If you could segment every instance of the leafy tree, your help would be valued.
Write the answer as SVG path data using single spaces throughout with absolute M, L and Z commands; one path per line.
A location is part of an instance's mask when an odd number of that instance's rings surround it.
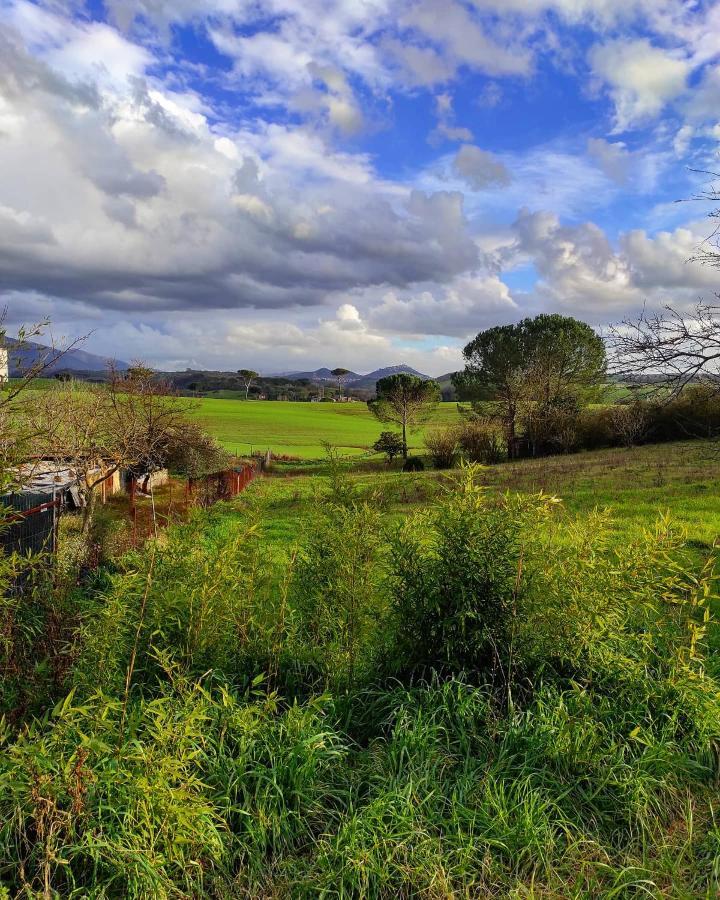
M 383 431 L 373 446 L 373 448 L 376 452 L 385 454 L 389 462 L 392 462 L 394 458 L 403 453 L 403 444 L 401 436 L 395 432 L 387 431 Z
M 514 324 L 494 327 L 478 334 L 463 350 L 466 365 L 464 371 L 453 376 L 453 382 L 460 396 L 465 399 L 494 401 L 499 407 L 499 414 L 506 427 L 509 453 L 512 455 L 519 417 L 527 403 L 540 404 L 549 408 L 574 397 L 579 403 L 586 403 L 598 392 L 606 374 L 606 355 L 604 343 L 590 326 L 573 318 L 554 314 L 543 314 Z
M 338 367 L 332 370 L 332 374 L 336 379 L 341 397 L 343 393 L 343 389 L 346 377 L 350 374 L 350 370 L 342 367 Z
M 246 401 L 249 395 L 249 390 L 254 380 L 259 377 L 259 373 L 253 370 L 247 369 L 238 370 L 238 374 L 244 382 L 246 394 Z
M 380 422 L 394 423 L 402 429 L 402 455 L 405 460 L 408 455 L 407 432 L 420 426 L 428 420 L 440 399 L 440 391 L 437 384 L 406 373 L 399 373 L 382 378 L 377 382 L 375 399 L 368 402 L 368 407 Z

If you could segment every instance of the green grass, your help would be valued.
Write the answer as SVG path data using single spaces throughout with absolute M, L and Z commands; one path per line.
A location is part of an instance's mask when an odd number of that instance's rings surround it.
M 323 442 L 328 442 L 338 449 L 341 454 L 357 456 L 367 452 L 382 431 L 392 427 L 378 422 L 369 411 L 365 403 L 355 402 L 346 404 L 272 401 L 244 401 L 212 398 L 200 400 L 190 406 L 189 416 L 199 422 L 231 452 L 246 454 L 254 450 L 272 450 L 275 454 L 292 456 L 304 459 L 321 459 L 324 455 Z M 459 419 L 456 403 L 442 403 L 437 409 L 430 424 L 448 424 Z M 411 446 L 422 447 L 422 430 L 410 435 Z
M 485 468 L 483 479 L 492 490 L 531 493 L 543 492 L 559 497 L 566 515 L 584 515 L 596 508 L 609 510 L 619 537 L 628 537 L 653 524 L 660 515 L 669 512 L 675 521 L 687 531 L 688 540 L 704 551 L 720 540 L 720 507 L 716 501 L 720 490 L 720 454 L 712 453 L 712 445 L 699 441 L 610 449 L 501 464 Z M 327 486 L 327 467 L 324 463 L 278 464 L 270 476 L 252 485 L 247 496 L 261 499 L 265 505 L 264 527 L 269 540 L 290 541 L 305 518 L 311 516 L 318 494 Z M 349 459 L 343 464 L 359 490 L 366 495 L 374 495 L 384 501 L 388 515 L 398 519 L 430 503 L 457 474 L 430 470 L 417 474 L 402 473 L 396 461 L 391 468 L 375 459 L 363 461 Z
M 712 897 L 720 890 L 717 772 L 720 708 L 717 626 L 704 618 L 711 587 L 670 529 L 612 547 L 590 509 L 610 503 L 622 512 L 620 536 L 649 522 L 668 505 L 687 519 L 695 535 L 712 535 L 717 525 L 706 497 L 716 494 L 719 466 L 702 445 L 685 443 L 492 466 L 482 474 L 491 490 L 551 491 L 566 498 L 559 523 L 528 499 L 495 504 L 466 476 L 462 490 L 441 500 L 439 489 L 459 472 L 410 474 L 346 458 L 341 466 L 370 508 L 347 504 L 350 485 L 321 465 L 282 465 L 235 501 L 201 512 L 86 585 L 75 583 L 63 606 L 48 592 L 45 632 L 35 604 L 5 604 L 4 633 L 16 663 L 23 640 L 58 648 L 43 667 L 51 684 L 35 715 L 23 708 L 0 729 L 0 896 L 278 898 L 411 898 Z M 511 629 L 494 625 L 485 611 L 511 588 L 514 605 L 503 612 Z M 78 634 L 58 632 L 59 613 L 79 621 Z M 408 527 L 390 539 L 376 513 L 387 523 L 408 520 Z M 334 475 L 336 505 L 319 502 Z M 495 655 L 475 623 L 489 627 Z M 561 516 L 578 513 L 574 529 Z M 408 515 L 426 509 L 423 523 Z

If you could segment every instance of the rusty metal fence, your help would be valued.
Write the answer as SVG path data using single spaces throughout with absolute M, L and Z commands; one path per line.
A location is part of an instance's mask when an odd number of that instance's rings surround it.
M 201 506 L 209 506 L 219 501 L 228 500 L 242 492 L 248 485 L 260 472 L 259 467 L 251 463 L 221 472 L 199 478 L 188 478 L 186 492 L 186 499 Z

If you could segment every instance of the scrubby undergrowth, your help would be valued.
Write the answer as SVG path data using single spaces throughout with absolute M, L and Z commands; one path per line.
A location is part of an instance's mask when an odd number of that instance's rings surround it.
M 4 728 L 0 758 L 0 876 L 10 895 L 80 897 L 400 897 L 715 896 L 720 885 L 720 828 L 714 820 L 720 734 L 720 681 L 714 646 L 712 560 L 702 569 L 686 555 L 682 536 L 667 518 L 635 541 L 618 546 L 605 515 L 559 519 L 553 497 L 491 496 L 470 467 L 457 485 L 416 516 L 388 527 L 375 498 L 335 472 L 307 527 L 282 554 L 262 541 L 262 510 L 215 509 L 171 530 L 86 591 L 62 595 L 78 623 L 58 704 Z

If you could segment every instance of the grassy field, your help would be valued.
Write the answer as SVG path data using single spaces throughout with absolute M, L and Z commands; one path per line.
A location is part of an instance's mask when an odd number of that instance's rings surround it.
M 356 402 L 342 404 L 269 401 L 240 401 L 221 399 L 202 399 L 190 405 L 189 416 L 198 421 L 230 451 L 241 454 L 270 449 L 276 454 L 293 456 L 303 459 L 321 459 L 324 455 L 323 441 L 330 442 L 341 454 L 357 456 L 367 451 L 382 431 L 390 427 L 379 423 L 371 414 L 364 403 Z M 438 408 L 430 424 L 445 424 L 459 420 L 456 403 L 442 403 Z M 411 445 L 422 446 L 422 430 L 409 436 Z
M 239 898 L 461 898 L 720 897 L 720 830 L 717 824 L 717 748 L 720 744 L 720 644 L 713 576 L 703 565 L 720 535 L 720 462 L 708 444 L 686 442 L 499 464 L 475 473 L 461 470 L 406 473 L 373 457 L 279 462 L 232 502 L 188 512 L 190 518 L 83 579 L 70 564 L 86 552 L 64 528 L 56 576 L 37 571 L 37 603 L 6 592 L 1 623 L 9 664 L 0 691 L 0 896 Z M 372 425 L 353 409 L 275 403 L 288 423 L 296 412 L 294 440 L 310 440 L 325 420 L 337 429 Z M 688 540 L 652 524 L 666 509 L 686 528 Z M 128 516 L 93 535 L 116 548 Z M 591 511 L 609 506 L 616 518 L 610 531 Z M 555 494 L 561 505 L 514 495 Z M 256 404 L 218 403 L 242 409 L 245 424 Z M 295 445 L 319 456 L 320 444 Z
M 562 500 L 561 515 L 583 515 L 595 509 L 607 509 L 621 540 L 651 526 L 659 516 L 668 513 L 687 533 L 688 541 L 703 553 L 720 540 L 720 454 L 712 453 L 712 445 L 698 441 L 611 449 L 487 466 L 482 478 L 491 490 L 551 494 Z M 291 542 L 305 518 L 311 515 L 318 495 L 327 485 L 327 465 L 318 463 L 277 465 L 272 475 L 253 484 L 245 497 L 261 500 L 265 507 L 263 521 L 267 536 L 282 543 Z M 403 474 L 397 462 L 390 467 L 376 460 L 363 462 L 349 459 L 344 464 L 361 494 L 374 497 L 385 507 L 389 516 L 398 519 L 431 503 L 456 476 L 458 471 Z

